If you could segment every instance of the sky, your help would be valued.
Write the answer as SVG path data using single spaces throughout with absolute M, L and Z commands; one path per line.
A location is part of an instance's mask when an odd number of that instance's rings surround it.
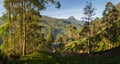
M 96 9 L 95 13 L 96 11 L 96 15 L 93 17 L 102 17 L 102 13 L 105 7 L 105 5 L 107 2 L 111 2 L 115 5 L 120 2 L 120 0 L 57 0 L 60 1 L 61 5 L 61 8 L 57 9 L 57 7 L 56 9 L 54 5 L 48 5 L 46 10 L 42 11 L 41 10 L 41 15 L 42 15 L 58 18 L 67 18 L 71 16 L 73 16 L 79 20 L 82 18 L 80 17 L 84 17 L 83 13 L 83 9 L 87 1 L 92 3 L 93 5 Z M 0 0 L 0 15 L 1 17 L 4 11 L 5 13 L 5 10 L 3 6 L 3 1 L 5 0 Z

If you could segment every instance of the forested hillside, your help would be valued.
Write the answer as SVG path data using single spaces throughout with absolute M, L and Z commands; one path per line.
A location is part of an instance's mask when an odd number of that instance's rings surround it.
M 4 0 L 4 6 L 6 10 L 6 12 L 2 17 L 2 19 L 0 16 L 0 64 L 115 64 L 113 63 L 118 64 L 120 63 L 120 35 L 120 4 L 119 2 L 116 6 L 111 2 L 107 2 L 104 9 L 102 13 L 102 18 L 98 17 L 94 18 L 96 14 L 96 9 L 91 2 L 86 2 L 86 4 L 83 9 L 83 16 L 80 21 L 75 18 L 72 16 L 66 19 L 62 19 L 45 16 L 41 16 L 41 10 L 45 10 L 48 4 L 53 5 L 57 8 L 61 7 L 60 1 L 54 0 Z
M 104 17 L 102 18 L 97 18 L 90 22 L 85 24 L 84 26 L 78 29 L 79 33 L 79 39 L 74 40 L 71 42 L 67 44 L 66 45 L 66 50 L 70 51 L 68 52 L 74 52 L 72 51 L 76 52 L 74 51 L 79 52 L 81 48 L 83 54 L 83 52 L 87 52 L 91 51 L 92 52 L 103 51 L 116 47 L 120 45 L 120 29 L 119 31 L 120 27 L 120 18 L 119 20 L 120 16 L 119 14 L 120 12 L 116 10 L 120 8 L 118 7 L 117 7 L 119 4 L 115 7 L 113 5 L 111 2 L 108 2 L 106 5 L 106 7 L 103 13 Z M 113 10 L 111 9 L 110 11 L 109 7 L 112 7 L 113 6 Z M 80 48 L 77 48 L 77 46 L 80 47 Z M 104 12 L 106 13 L 104 16 Z M 108 12 L 110 13 L 107 13 Z
M 61 19 L 53 18 L 45 16 L 42 16 L 42 19 L 41 17 L 38 23 L 45 28 L 43 28 L 43 32 L 45 29 L 46 28 L 46 33 L 48 33 L 50 29 L 51 30 L 52 30 L 54 35 L 56 36 L 56 35 L 65 33 L 67 30 L 66 28 L 69 26 L 73 25 L 74 26 L 78 28 L 79 28 L 84 25 L 85 22 L 84 21 L 80 21 L 76 19 L 72 16 L 67 19 Z M 71 19 L 71 17 L 72 17 L 72 18 Z M 44 33 L 45 33 L 45 32 L 44 32 Z

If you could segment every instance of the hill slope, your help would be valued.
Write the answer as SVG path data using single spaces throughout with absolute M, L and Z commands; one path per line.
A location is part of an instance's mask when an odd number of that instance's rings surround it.
M 73 16 L 67 19 L 59 19 L 45 16 L 42 16 L 42 18 L 40 18 L 40 20 L 39 24 L 45 27 L 43 30 L 45 30 L 46 27 L 46 32 L 48 33 L 49 32 L 48 29 L 51 30 L 51 28 L 54 34 L 55 35 L 60 34 L 66 32 L 66 27 L 70 25 L 72 25 L 78 28 L 84 25 L 84 22 L 82 21 L 76 20 Z

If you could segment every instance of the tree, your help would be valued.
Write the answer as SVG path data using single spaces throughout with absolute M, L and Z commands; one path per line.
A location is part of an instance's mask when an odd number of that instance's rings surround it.
M 90 21 L 91 23 L 91 19 L 92 21 L 94 14 L 95 16 L 95 7 L 93 7 L 92 3 L 88 2 L 87 2 L 83 10 L 84 11 L 83 15 L 84 13 L 85 17 L 83 17 L 85 22 L 86 22 L 86 26 L 87 30 L 88 34 L 87 32 L 88 36 L 89 37 L 90 37 L 89 34 L 90 36 L 89 23 Z M 88 54 L 90 54 L 90 42 L 88 37 Z
M 83 10 L 84 12 L 82 13 L 86 16 L 84 18 L 86 22 L 90 22 L 93 18 L 92 17 L 96 14 L 95 11 L 96 10 L 95 7 L 93 7 L 92 3 L 88 2 L 87 2 Z
M 49 30 L 49 32 L 46 37 L 46 47 L 47 45 L 49 49 L 51 45 L 54 41 L 54 37 L 51 30 L 50 32 Z
M 67 33 L 68 38 L 72 41 L 73 40 L 76 38 L 76 33 L 75 33 L 77 29 L 75 26 L 71 25 L 67 27 L 68 32 Z
M 110 13 L 110 10 L 111 12 L 114 6 L 112 3 L 113 2 L 107 2 L 107 5 L 106 3 L 105 8 L 103 12 L 103 15 L 106 15 Z
M 40 11 L 44 9 L 46 9 L 46 5 L 49 4 L 53 4 L 57 7 L 55 8 L 59 8 L 61 6 L 59 1 L 51 0 L 4 0 L 4 7 L 5 7 L 7 12 L 6 13 L 7 17 L 9 18 L 10 34 L 11 35 L 10 40 L 11 38 L 10 42 L 18 42 L 14 39 L 16 39 L 16 35 L 20 30 L 20 37 L 17 38 L 20 42 L 21 49 L 22 48 L 24 48 L 20 50 L 22 50 L 22 54 L 25 55 L 26 53 L 26 46 L 28 39 L 27 41 L 28 35 L 27 37 L 28 29 L 28 24 L 35 18 L 32 16 L 40 16 Z M 38 20 L 39 18 L 40 17 L 36 18 Z M 17 25 L 14 24 L 16 23 Z M 17 29 L 19 30 L 16 30 Z M 22 44 L 24 45 L 21 45 Z
M 119 13 L 120 11 L 120 1 L 116 6 L 116 8 L 118 11 Z M 119 15 L 120 17 L 120 12 Z
M 116 8 L 112 3 L 113 2 L 108 2 L 105 6 L 105 8 L 103 12 L 103 17 L 104 15 L 103 20 L 104 22 L 105 20 L 107 27 L 107 31 L 106 29 L 107 35 L 107 39 L 109 40 L 108 45 L 109 43 L 109 47 L 108 47 L 110 50 L 112 42 L 116 42 L 115 41 L 117 38 L 115 35 L 119 34 L 117 33 L 118 31 L 117 32 L 118 28 L 116 20 L 117 22 L 118 18 L 119 15 L 117 14 L 119 14 Z M 106 21 L 107 21 L 107 22 L 106 23 Z M 113 32 L 114 32 L 114 33 L 113 34 Z

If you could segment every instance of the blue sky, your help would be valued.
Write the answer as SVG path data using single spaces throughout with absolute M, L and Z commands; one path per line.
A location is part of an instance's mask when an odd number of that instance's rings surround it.
M 98 10 L 96 10 L 96 14 L 95 17 L 101 17 L 102 15 L 102 13 L 106 3 L 110 1 L 114 4 L 116 5 L 119 1 L 120 3 L 120 0 L 58 0 L 60 1 L 62 6 L 61 7 L 60 9 L 56 9 L 53 5 L 47 6 L 47 9 L 45 11 L 41 11 L 41 14 L 44 15 L 52 17 L 61 18 L 68 18 L 70 16 L 74 16 L 76 18 L 80 20 L 80 18 L 84 16 L 83 14 L 83 10 L 84 6 L 85 5 L 87 1 L 92 2 L 93 6 L 96 6 L 94 7 Z M 5 13 L 5 10 L 3 6 L 3 2 L 2 4 L 3 0 L 0 0 L 0 17 L 4 11 Z

